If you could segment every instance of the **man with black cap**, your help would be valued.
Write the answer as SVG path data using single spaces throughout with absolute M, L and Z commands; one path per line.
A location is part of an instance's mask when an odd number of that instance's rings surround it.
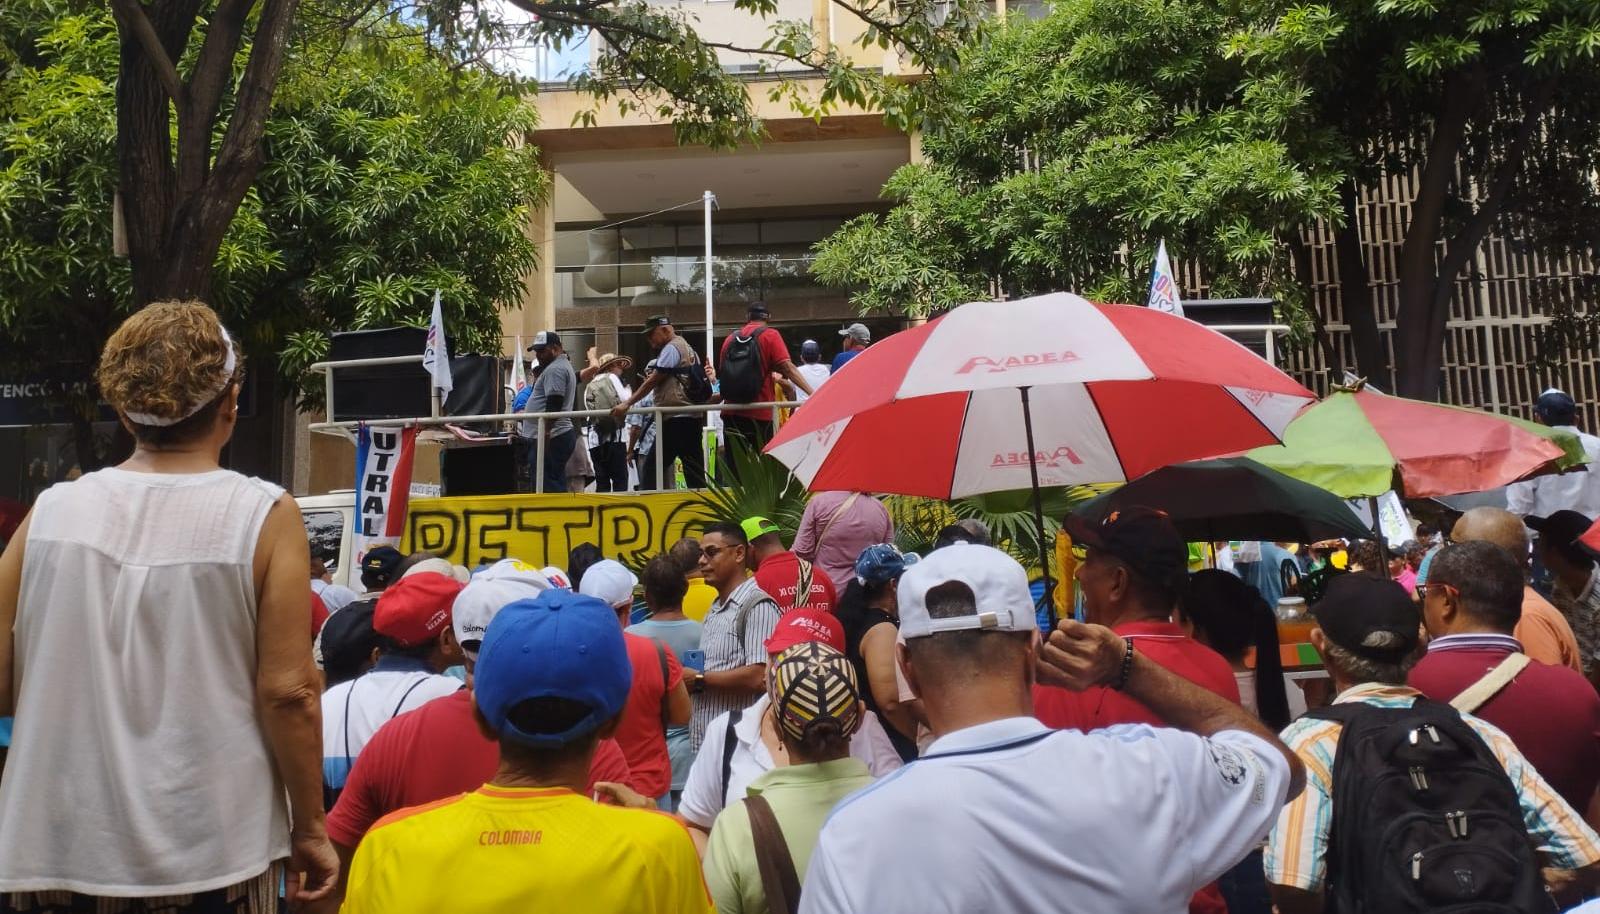
M 1318 626 L 1309 635 L 1338 691 L 1332 705 L 1297 720 L 1282 732 L 1282 740 L 1304 761 L 1307 788 L 1283 809 L 1268 841 L 1264 868 L 1281 914 L 1329 910 L 1415 910 L 1491 899 L 1510 903 L 1504 910 L 1549 910 L 1537 867 L 1551 884 L 1593 884 L 1600 875 L 1600 838 L 1540 775 L 1502 731 L 1479 719 L 1427 701 L 1405 682 L 1420 650 L 1422 616 L 1415 601 L 1391 580 L 1363 575 L 1336 576 L 1311 612 Z M 1458 821 L 1457 803 L 1471 803 L 1472 822 Z M 1373 895 L 1403 882 L 1376 908 Z M 1496 768 L 1480 774 L 1490 758 L 1510 781 L 1500 781 Z M 1437 812 L 1398 811 L 1407 802 Z M 1355 766 L 1340 779 L 1335 763 Z M 1537 859 L 1518 833 L 1525 829 Z M 1465 797 L 1462 784 L 1472 785 L 1477 795 Z M 1387 827 L 1404 820 L 1406 830 Z
M 813 387 L 795 366 L 780 334 L 768 326 L 769 311 L 765 303 L 757 301 L 750 304 L 747 310 L 748 322 L 736 333 L 725 338 L 720 350 L 718 375 L 723 402 L 732 405 L 774 401 L 776 397 L 774 373 L 784 376 L 808 396 L 814 393 Z M 727 467 L 732 467 L 732 441 L 741 440 L 754 451 L 764 447 L 775 432 L 771 408 L 743 409 L 734 408 L 721 410 L 728 450 Z
M 371 549 L 362 557 L 360 565 L 360 580 L 365 591 L 370 594 L 380 593 L 395 579 L 395 575 L 406 556 L 392 546 L 382 545 Z
M 489 914 L 522 909 L 658 914 L 710 914 L 712 908 L 693 843 L 681 823 L 660 813 L 600 806 L 583 793 L 599 740 L 614 733 L 633 681 L 622 630 L 612 609 L 600 600 L 563 590 L 547 590 L 535 599 L 518 601 L 500 609 L 486 629 L 476 665 L 472 699 L 481 730 L 499 741 L 499 768 L 482 788 L 453 799 L 401 810 L 379 821 L 366 835 L 354 857 L 344 911 L 350 914 L 451 911 L 460 914 Z
M 831 370 L 829 366 L 821 363 L 821 349 L 817 341 L 812 339 L 805 339 L 801 347 L 801 364 L 798 369 L 811 385 L 814 393 L 831 376 Z M 798 397 L 801 403 L 806 399 L 806 395 L 802 394 Z
M 565 412 L 573 410 L 578 386 L 578 375 L 564 351 L 559 333 L 547 330 L 538 332 L 529 348 L 534 354 L 539 367 L 538 380 L 518 396 L 514 404 L 514 412 Z M 535 480 L 543 479 L 542 491 L 548 493 L 567 492 L 567 464 L 576 448 L 577 434 L 570 417 L 545 421 L 544 426 L 545 442 L 543 467 L 532 465 L 538 458 L 537 442 L 530 444 L 529 457 L 531 472 Z
M 614 418 L 622 418 L 630 408 L 648 399 L 660 406 L 691 406 L 684 376 L 687 372 L 698 370 L 699 358 L 687 341 L 677 334 L 669 317 L 659 314 L 646 320 L 642 332 L 658 355 L 651 363 L 654 367 L 627 399 L 612 410 Z M 672 469 L 674 461 L 681 461 L 686 485 L 690 488 L 703 488 L 705 484 L 702 432 L 704 420 L 703 414 L 663 414 L 654 446 L 663 447 L 662 462 L 664 479 L 660 488 L 672 488 L 675 475 Z M 654 459 L 647 466 L 649 475 L 641 469 L 642 489 L 653 488 Z M 640 447 L 641 457 L 649 449 Z
M 1539 534 L 1536 550 L 1537 558 L 1554 577 L 1550 600 L 1568 621 L 1578 645 L 1581 673 L 1592 682 L 1600 685 L 1600 587 L 1596 577 L 1595 556 L 1582 540 L 1594 524 L 1591 518 L 1572 510 L 1559 510 L 1546 517 L 1532 516 L 1526 518 L 1527 525 Z
M 1546 475 L 1510 485 L 1506 490 L 1507 508 L 1516 515 L 1548 516 L 1559 510 L 1572 510 L 1589 517 L 1600 516 L 1600 438 L 1583 432 L 1576 426 L 1576 403 L 1570 395 L 1558 389 L 1552 388 L 1539 395 L 1533 411 L 1540 422 L 1557 430 L 1568 432 L 1578 437 L 1586 456 L 1586 472 L 1578 472 Z
M 1110 515 L 1095 525 L 1070 516 L 1066 526 L 1075 546 L 1087 549 L 1086 557 L 1077 565 L 1076 578 L 1084 599 L 1086 622 L 1107 626 L 1136 645 L 1151 660 L 1183 678 L 1229 700 L 1239 702 L 1238 683 L 1228 662 L 1218 653 L 1190 637 L 1171 617 L 1187 578 L 1187 546 L 1170 519 L 1162 511 L 1135 506 Z M 1036 684 L 1034 691 L 1035 714 L 1049 726 L 1087 730 L 1127 723 L 1167 724 L 1147 707 L 1121 692 L 1097 687 L 1078 692 Z

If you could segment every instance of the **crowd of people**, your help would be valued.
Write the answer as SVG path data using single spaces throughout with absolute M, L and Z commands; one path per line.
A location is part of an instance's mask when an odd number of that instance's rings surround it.
M 1526 519 L 1487 507 L 1463 513 L 1444 543 L 1390 561 L 1354 546 L 1322 568 L 1298 565 L 1310 549 L 1252 548 L 1230 571 L 1192 569 L 1190 547 L 1161 510 L 1131 507 L 1096 523 L 1068 517 L 1082 611 L 1041 632 L 1027 571 L 973 523 L 951 524 L 925 556 L 901 552 L 884 506 L 865 492 L 815 496 L 793 541 L 763 516 L 712 524 L 633 569 L 589 543 L 546 568 L 511 557 L 468 570 L 440 556 L 379 547 L 361 557 L 361 594 L 329 584 L 312 559 L 297 509 L 281 489 L 219 468 L 233 426 L 243 362 L 213 312 L 193 303 L 154 305 L 129 318 L 106 345 L 98 380 L 138 443 L 129 461 L 45 491 L 0 559 L 0 714 L 15 715 L 15 742 L 0 774 L 0 912 L 373 912 L 975 912 L 1559 911 L 1600 891 L 1600 693 L 1595 690 L 1596 559 L 1581 544 L 1590 518 L 1564 508 Z M 1273 606 L 1302 571 L 1319 573 L 1308 633 L 1332 682 L 1331 701 L 1313 700 L 1283 675 Z M 1532 588 L 1536 568 L 1553 575 L 1555 606 Z
M 562 413 L 578 410 L 609 412 L 591 419 L 522 420 L 516 434 L 526 447 L 531 479 L 541 480 L 544 492 L 619 492 L 676 488 L 679 480 L 689 488 L 703 488 L 709 476 L 704 433 L 710 427 L 721 443 L 722 478 L 732 478 L 735 448 L 761 449 L 776 430 L 772 407 L 751 404 L 789 402 L 798 407 L 837 371 L 872 344 L 871 330 L 858 322 L 839 329 L 840 352 L 826 365 L 818 341 L 803 340 L 797 365 L 781 334 L 767 323 L 771 315 L 764 302 L 749 304 L 746 323 L 723 340 L 714 365 L 705 363 L 665 314 L 646 319 L 641 333 L 654 354 L 630 386 L 628 377 L 634 361 L 629 356 L 589 351 L 586 366 L 577 369 L 558 331 L 539 331 L 528 348 L 534 357 L 534 380 L 512 398 L 515 411 Z M 638 411 L 650 407 L 689 407 L 711 404 L 720 406 L 719 410 L 660 413 Z M 656 480 L 658 456 L 663 478 Z

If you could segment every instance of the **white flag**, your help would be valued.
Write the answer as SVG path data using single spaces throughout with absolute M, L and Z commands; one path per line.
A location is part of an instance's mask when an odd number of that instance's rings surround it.
M 423 359 L 423 366 L 430 373 L 433 386 L 447 396 L 453 389 L 453 383 L 441 307 L 440 292 L 436 290 L 433 301 L 433 306 Z
M 515 346 L 514 359 L 511 371 L 510 384 L 514 396 L 520 394 L 527 386 L 526 373 L 523 358 L 524 350 L 521 343 L 520 335 L 515 335 Z
M 1183 316 L 1183 310 L 1175 277 L 1163 239 L 1160 243 L 1155 263 L 1147 304 L 1151 308 Z

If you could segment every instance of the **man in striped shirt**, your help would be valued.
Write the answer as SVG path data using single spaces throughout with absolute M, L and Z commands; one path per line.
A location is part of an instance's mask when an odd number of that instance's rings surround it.
M 709 526 L 700 539 L 702 551 L 699 568 L 706 582 L 715 588 L 719 594 L 703 621 L 701 647 L 705 657 L 704 673 L 696 675 L 691 668 L 684 668 L 684 679 L 696 702 L 690 724 L 693 749 L 699 750 L 707 724 L 719 714 L 747 707 L 765 690 L 767 653 L 764 644 L 776 626 L 781 611 L 772 597 L 760 589 L 746 567 L 750 546 L 744 531 L 736 524 L 720 523 Z
M 1338 690 L 1335 705 L 1358 702 L 1385 708 L 1409 708 L 1422 694 L 1404 683 L 1417 654 L 1421 618 L 1415 603 L 1392 582 L 1351 580 L 1341 589 L 1361 592 L 1337 595 L 1332 591 L 1314 610 L 1319 626 L 1309 634 Z M 1305 762 L 1305 791 L 1284 807 L 1268 840 L 1264 866 L 1278 910 L 1284 914 L 1323 911 L 1333 810 L 1334 766 L 1342 725 L 1335 721 L 1305 717 L 1291 724 L 1280 737 Z M 1507 772 L 1550 885 L 1575 888 L 1600 884 L 1600 838 L 1539 774 L 1501 730 L 1469 714 L 1461 717 L 1485 742 Z

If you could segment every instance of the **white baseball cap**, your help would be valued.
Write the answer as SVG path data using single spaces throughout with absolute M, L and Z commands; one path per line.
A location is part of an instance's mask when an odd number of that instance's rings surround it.
M 520 600 L 533 598 L 553 586 L 538 568 L 514 559 L 505 559 L 479 571 L 456 597 L 452 609 L 452 624 L 454 633 L 464 652 L 475 659 L 478 648 L 491 621 L 502 608 Z
M 579 594 L 596 597 L 614 608 L 632 604 L 634 589 L 638 583 L 638 577 L 616 560 L 605 559 L 595 563 L 584 572 L 579 587 Z
M 406 570 L 402 577 L 409 577 L 415 574 L 431 572 L 438 573 L 462 583 L 466 583 L 470 578 L 470 572 L 464 566 L 452 564 L 448 560 L 437 557 L 430 557 L 419 562 Z
M 540 570 L 552 586 L 558 589 L 571 590 L 570 579 L 565 571 L 555 566 L 547 566 Z
M 899 639 L 903 641 L 943 632 L 970 630 L 1010 631 L 1033 631 L 1037 625 L 1027 573 L 1019 563 L 997 548 L 968 543 L 957 543 L 934 551 L 927 557 L 906 570 L 899 580 L 898 599 L 900 620 Z M 976 610 L 973 614 L 938 618 L 931 617 L 925 601 L 930 590 L 952 581 L 966 584 L 975 596 Z

